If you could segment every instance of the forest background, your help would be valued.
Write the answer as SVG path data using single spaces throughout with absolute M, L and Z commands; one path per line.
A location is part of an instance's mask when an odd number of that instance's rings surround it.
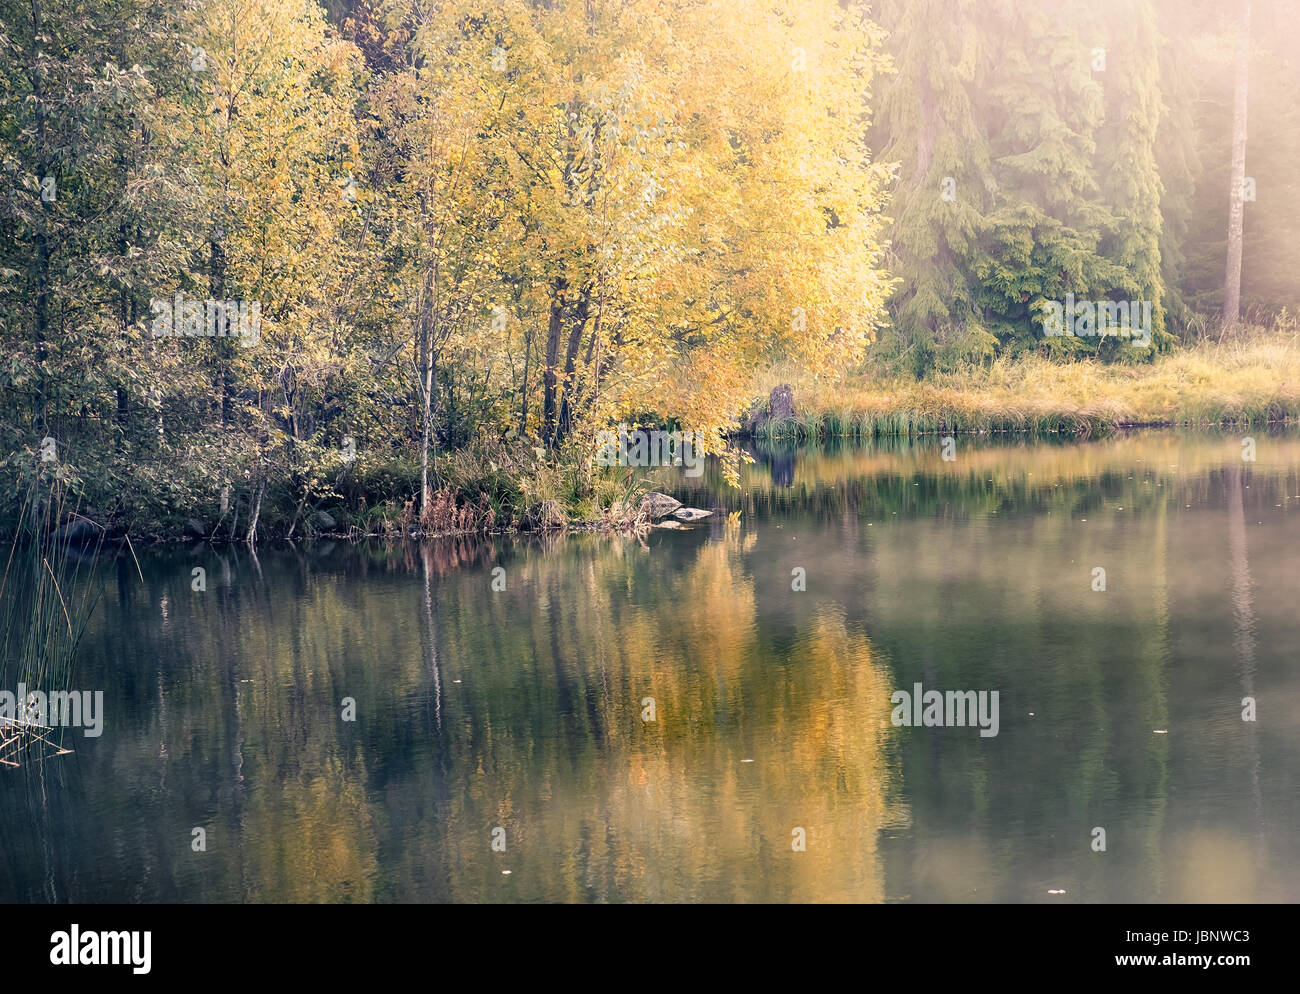
M 1088 431 L 1126 423 L 1255 423 L 1300 415 L 1297 287 L 1300 268 L 1300 65 L 1290 44 L 1300 7 L 1294 0 L 918 0 L 761 2 L 757 0 L 167 0 L 2 0 L 0 21 L 0 525 L 15 532 L 35 489 L 53 481 L 84 520 L 121 534 L 239 539 L 332 532 L 387 534 L 629 522 L 638 512 L 636 481 L 592 464 L 596 432 L 619 423 L 691 430 L 734 473 L 744 431 L 806 436 L 1005 429 Z M 1151 340 L 1044 334 L 1043 308 L 1064 299 L 1147 302 Z M 793 382 L 798 412 L 765 421 L 767 389 Z

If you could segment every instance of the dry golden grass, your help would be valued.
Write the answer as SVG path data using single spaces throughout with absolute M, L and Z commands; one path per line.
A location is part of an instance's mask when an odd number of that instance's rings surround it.
M 1107 365 L 1096 361 L 1054 362 L 1035 355 L 1000 360 L 987 367 L 937 374 L 921 381 L 901 379 L 880 381 L 859 374 L 834 383 L 818 382 L 787 367 L 772 369 L 755 387 L 764 396 L 776 383 L 791 383 L 800 415 L 792 422 L 768 424 L 765 435 L 855 435 L 910 434 L 933 431 L 1023 430 L 1087 432 L 1131 425 L 1179 425 L 1247 424 L 1300 419 L 1300 335 L 1294 327 L 1283 330 L 1248 329 L 1226 342 L 1207 342 L 1160 357 L 1150 365 Z

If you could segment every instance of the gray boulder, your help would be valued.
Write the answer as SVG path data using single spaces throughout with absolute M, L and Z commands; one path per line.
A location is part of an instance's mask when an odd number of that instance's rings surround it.
M 681 502 L 661 492 L 653 492 L 645 495 L 641 503 L 641 511 L 653 522 L 667 517 L 681 507 Z
M 337 523 L 334 517 L 325 511 L 320 510 L 313 513 L 310 518 L 310 523 L 315 530 L 323 532 L 328 532 L 332 531 L 337 527 Z
M 84 516 L 76 516 L 58 529 L 55 535 L 55 541 L 72 545 L 84 545 L 98 540 L 104 529 L 96 521 Z
M 204 538 L 207 534 L 207 530 L 202 522 L 195 518 L 188 518 L 184 523 L 184 532 L 189 536 L 197 538 Z

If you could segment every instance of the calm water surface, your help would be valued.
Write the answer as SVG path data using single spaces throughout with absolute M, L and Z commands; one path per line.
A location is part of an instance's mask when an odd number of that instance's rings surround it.
M 956 461 L 943 461 L 937 440 L 761 454 L 734 491 L 713 476 L 661 478 L 680 499 L 720 511 L 704 526 L 632 540 L 578 537 L 361 546 L 332 542 L 261 552 L 204 546 L 144 554 L 107 561 L 93 580 L 103 588 L 72 686 L 105 691 L 106 725 L 100 738 L 70 737 L 73 754 L 0 775 L 0 901 L 476 901 L 940 901 L 944 902 L 1293 901 L 1300 898 L 1300 555 L 1300 437 L 1256 432 L 1258 460 L 1243 462 L 1240 436 L 1154 433 L 1080 444 L 959 440 Z M 920 682 L 927 689 L 999 691 L 999 730 L 894 727 L 889 695 Z M 1242 698 L 1257 699 L 1258 721 L 1242 721 Z M 207 570 L 207 592 L 191 591 L 193 567 Z M 207 830 L 207 852 L 191 851 L 193 828 Z M 1106 569 L 1106 591 L 1093 591 L 1093 567 Z M 1094 827 L 1106 829 L 1106 852 L 1093 851 Z M 792 852 L 793 829 L 804 829 L 807 851 Z M 806 570 L 806 591 L 791 590 L 794 569 Z M 505 592 L 491 590 L 495 567 L 504 567 Z M 505 829 L 505 852 L 491 850 L 496 827 Z M 355 700 L 356 721 L 343 721 L 343 699 Z

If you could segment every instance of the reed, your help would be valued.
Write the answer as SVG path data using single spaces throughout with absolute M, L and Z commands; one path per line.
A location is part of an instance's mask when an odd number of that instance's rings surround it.
M 18 685 L 48 693 L 69 689 L 77 650 L 97 599 L 88 580 L 102 547 L 103 531 L 80 516 L 69 504 L 68 486 L 57 473 L 35 474 L 22 495 L 16 538 L 7 550 L 0 580 L 0 686 L 16 696 Z M 61 748 L 63 729 L 46 726 L 27 713 L 24 700 L 16 700 L 15 716 L 0 716 L 0 765 L 12 767 L 65 750 Z M 73 541 L 91 529 L 89 542 Z

